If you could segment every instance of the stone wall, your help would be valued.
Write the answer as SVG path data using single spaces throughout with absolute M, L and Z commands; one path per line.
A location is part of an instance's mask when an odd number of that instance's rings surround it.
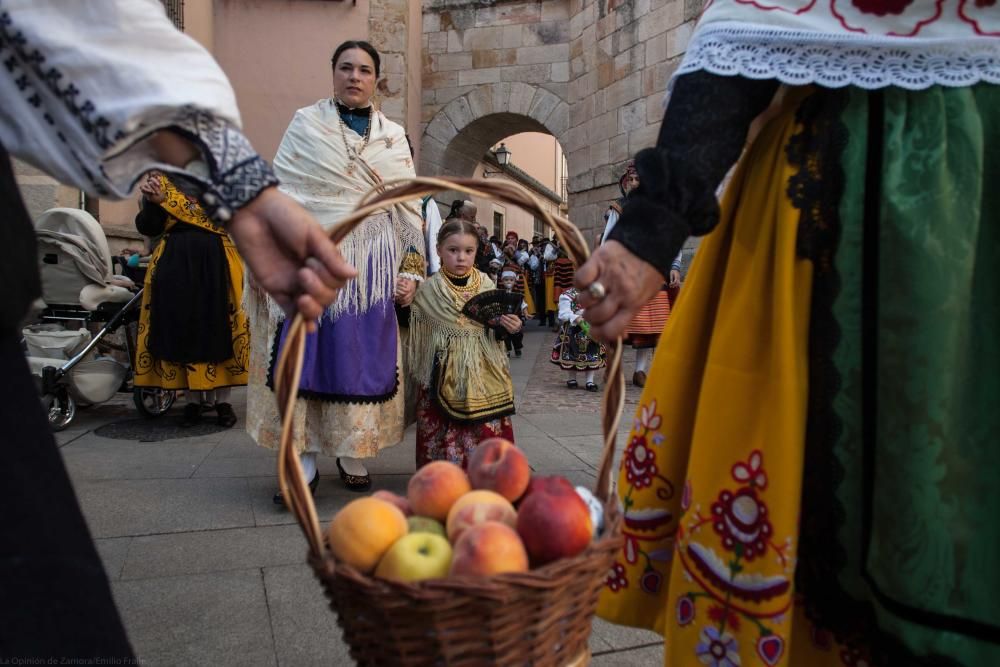
M 423 7 L 422 173 L 469 176 L 480 156 L 498 140 L 521 131 L 545 131 L 556 136 L 567 156 L 570 217 L 590 239 L 603 224 L 603 214 L 611 200 L 619 196 L 617 182 L 628 160 L 637 150 L 654 144 L 662 117 L 662 103 L 668 80 L 679 63 L 703 0 L 424 0 Z

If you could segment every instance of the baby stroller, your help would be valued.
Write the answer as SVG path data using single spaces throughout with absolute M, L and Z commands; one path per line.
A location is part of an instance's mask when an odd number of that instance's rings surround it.
M 22 329 L 30 367 L 37 383 L 52 428 L 57 431 L 69 426 L 76 414 L 77 405 L 92 405 L 109 401 L 117 392 L 131 392 L 137 409 L 146 417 L 156 417 L 168 411 L 177 396 L 175 391 L 131 386 L 135 359 L 135 332 L 142 295 L 130 279 L 112 274 L 110 252 L 102 227 L 88 212 L 79 209 L 55 208 L 45 212 L 35 222 L 44 305 L 39 314 L 39 322 Z M 123 332 L 123 345 L 107 340 L 120 328 Z M 123 353 L 125 364 L 110 354 L 116 350 Z M 94 334 L 89 330 L 94 324 L 103 326 Z

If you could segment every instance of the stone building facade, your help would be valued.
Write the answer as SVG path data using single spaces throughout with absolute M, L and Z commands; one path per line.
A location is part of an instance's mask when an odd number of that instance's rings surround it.
M 603 214 L 611 200 L 619 196 L 617 182 L 628 160 L 637 150 L 654 144 L 663 114 L 662 104 L 668 80 L 679 63 L 703 1 L 699 0 L 552 0 L 540 1 L 425 0 L 423 4 L 421 172 L 431 174 L 470 176 L 478 156 L 503 137 L 522 131 L 549 132 L 560 141 L 568 161 L 569 218 L 590 238 L 603 224 Z

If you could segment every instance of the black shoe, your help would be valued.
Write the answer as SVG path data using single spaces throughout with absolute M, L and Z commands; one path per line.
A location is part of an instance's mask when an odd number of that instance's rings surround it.
M 315 496 L 318 487 L 320 476 L 317 470 L 313 478 L 309 483 L 308 486 L 312 495 Z M 280 491 L 275 493 L 272 499 L 274 504 L 284 507 L 285 505 L 284 499 Z
M 566 386 L 570 389 L 574 389 L 578 387 L 578 382 L 574 379 L 575 380 L 570 380 L 566 381 Z
M 600 391 L 599 390 L 599 388 L 597 384 L 592 382 L 588 382 L 585 387 L 587 391 L 594 392 Z
M 515 349 L 515 357 L 519 358 L 522 357 L 522 351 L 521 349 L 517 349 L 516 351 Z
M 237 418 L 230 403 L 218 403 L 215 405 L 218 424 L 226 428 L 230 428 L 235 425 L 237 421 Z
M 192 427 L 201 421 L 202 411 L 202 406 L 198 403 L 189 403 L 185 405 L 181 425 L 183 427 Z
M 342 480 L 348 490 L 356 492 L 364 492 L 370 490 L 371 484 L 370 475 L 361 476 L 349 474 L 342 467 L 338 458 L 336 462 Z

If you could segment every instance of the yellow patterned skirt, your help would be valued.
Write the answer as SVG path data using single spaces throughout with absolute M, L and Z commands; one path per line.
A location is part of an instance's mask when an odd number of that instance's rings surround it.
M 617 486 L 625 511 L 625 546 L 607 579 L 597 613 L 612 622 L 655 630 L 664 636 L 667 666 L 710 664 L 716 667 L 843 664 L 843 651 L 826 635 L 817 632 L 796 607 L 794 584 L 807 407 L 807 344 L 814 264 L 796 255 L 796 241 L 800 211 L 791 204 L 785 190 L 794 169 L 786 159 L 784 148 L 798 128 L 791 111 L 771 121 L 741 161 L 723 200 L 721 223 L 701 244 L 682 296 L 663 333 L 623 456 Z
M 250 335 L 248 318 L 242 307 L 244 275 L 244 268 L 236 248 L 228 236 L 221 236 L 229 273 L 228 297 L 234 356 L 223 362 L 181 364 L 155 358 L 149 350 L 150 312 L 151 287 L 156 273 L 156 264 L 169 240 L 169 236 L 154 249 L 145 278 L 136 346 L 136 363 L 134 382 L 135 386 L 156 387 L 164 389 L 203 391 L 226 387 L 246 385 L 249 377 Z

